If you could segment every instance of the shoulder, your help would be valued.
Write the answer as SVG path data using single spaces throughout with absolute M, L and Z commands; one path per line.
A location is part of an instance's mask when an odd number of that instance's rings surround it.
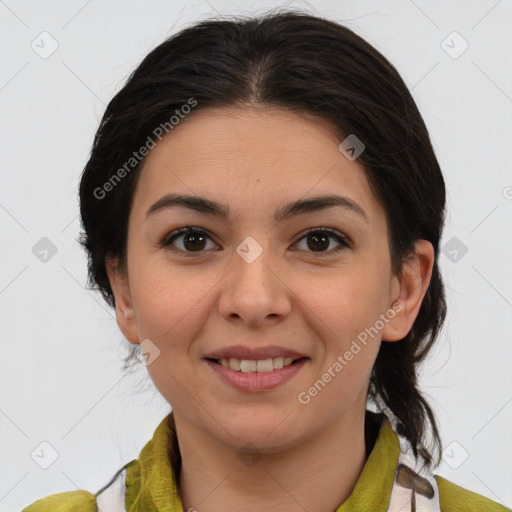
M 97 512 L 96 500 L 94 495 L 84 490 L 80 490 L 76 491 L 66 492 L 52 495 L 37 501 L 22 510 L 22 512 Z
M 435 475 L 439 490 L 440 500 L 440 504 L 442 512 L 455 512 L 463 510 L 466 512 L 510 512 L 512 509 L 506 507 L 492 500 L 463 488 L 453 483 L 438 475 Z
M 51 495 L 35 502 L 22 510 L 21 512 L 96 512 L 104 510 L 124 510 L 125 502 L 125 495 L 129 494 L 131 495 L 138 492 L 137 482 L 140 477 L 139 461 L 136 458 L 119 469 L 107 484 L 94 494 L 84 490 L 79 490 Z M 127 473 L 129 473 L 130 484 L 126 481 Z

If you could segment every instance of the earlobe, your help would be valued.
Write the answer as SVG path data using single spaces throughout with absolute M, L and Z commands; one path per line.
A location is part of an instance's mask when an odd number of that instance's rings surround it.
M 117 323 L 120 329 L 126 338 L 130 343 L 137 344 L 140 342 L 138 334 L 136 321 L 127 274 L 126 270 L 121 268 L 117 258 L 106 258 L 106 269 L 110 284 L 115 298 L 116 318 Z
M 402 275 L 399 277 L 393 276 L 394 284 L 390 301 L 392 305 L 388 311 L 390 320 L 382 331 L 382 341 L 397 341 L 403 339 L 410 331 L 419 312 L 424 297 L 429 287 L 435 256 L 432 244 L 426 240 L 416 240 L 415 245 L 415 251 L 402 266 Z

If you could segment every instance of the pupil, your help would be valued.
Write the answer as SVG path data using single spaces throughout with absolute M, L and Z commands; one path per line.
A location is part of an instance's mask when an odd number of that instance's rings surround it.
M 186 235 L 185 235 L 183 243 L 187 249 L 191 248 L 187 245 L 191 243 L 192 249 L 193 251 L 194 247 L 196 249 L 202 249 L 205 241 L 205 237 L 202 234 L 198 233 L 190 233 Z
M 328 245 L 329 245 L 329 241 L 327 236 L 323 234 L 313 234 L 308 237 L 308 247 L 313 250 L 317 250 L 320 246 L 320 249 L 327 249 Z M 322 245 L 321 246 L 313 244 L 310 244 L 309 241 L 313 239 L 317 241 L 318 242 L 319 240 Z

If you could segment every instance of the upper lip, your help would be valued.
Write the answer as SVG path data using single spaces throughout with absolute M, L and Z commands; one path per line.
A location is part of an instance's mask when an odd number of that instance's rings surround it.
M 212 359 L 224 359 L 235 358 L 249 360 L 263 360 L 278 357 L 298 359 L 306 356 L 299 352 L 282 347 L 276 346 L 268 346 L 256 348 L 252 348 L 247 346 L 237 345 L 217 350 L 206 355 L 205 358 Z

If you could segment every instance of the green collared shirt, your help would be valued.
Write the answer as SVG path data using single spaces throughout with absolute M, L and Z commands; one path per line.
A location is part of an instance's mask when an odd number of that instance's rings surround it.
M 184 512 L 179 496 L 174 471 L 169 457 L 171 429 L 169 415 L 159 424 L 152 438 L 144 447 L 137 458 L 129 463 L 116 474 L 117 490 L 110 483 L 94 494 L 81 490 L 56 494 L 42 499 L 25 508 L 22 512 L 106 512 L 122 510 L 124 505 L 125 512 Z M 389 422 L 384 420 L 379 429 L 377 438 L 354 489 L 348 498 L 334 512 L 386 512 L 391 509 L 390 502 L 393 490 L 397 487 L 400 449 L 399 438 Z M 511 510 L 489 499 L 462 488 L 437 475 L 431 481 L 436 489 L 436 505 L 423 507 L 419 505 L 416 510 L 439 510 L 439 504 L 441 512 L 510 512 Z M 401 510 L 405 511 L 414 510 L 415 504 Z M 414 497 L 411 502 L 417 503 Z

